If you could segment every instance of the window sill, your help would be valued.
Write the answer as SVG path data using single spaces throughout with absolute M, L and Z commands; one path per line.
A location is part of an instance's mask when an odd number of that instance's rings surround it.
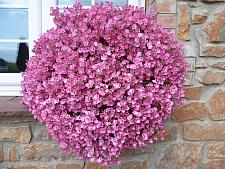
M 0 117 L 30 117 L 33 115 L 29 112 L 28 107 L 25 106 L 20 104 L 20 101 L 21 97 L 0 97 Z

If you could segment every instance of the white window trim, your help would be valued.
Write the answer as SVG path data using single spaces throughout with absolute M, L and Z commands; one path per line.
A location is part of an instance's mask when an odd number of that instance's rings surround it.
M 0 42 L 29 42 L 29 55 L 32 56 L 32 50 L 34 43 L 33 41 L 38 38 L 38 37 L 41 32 L 41 19 L 40 17 L 41 13 L 40 9 L 41 1 L 39 0 L 31 0 L 28 6 L 24 5 L 1 5 L 0 8 L 12 8 L 21 9 L 28 8 L 28 14 L 29 36 L 29 40 L 9 39 L 4 39 L 0 40 Z M 22 78 L 22 77 L 21 73 L 0 73 L 0 96 L 21 96 L 21 92 L 20 94 L 21 89 L 20 85 Z
M 50 28 L 54 26 L 53 19 L 51 15 L 50 17 L 50 7 L 55 6 L 56 6 L 57 2 L 57 0 L 31 0 L 28 9 L 29 36 L 29 40 L 25 40 L 11 39 L 0 40 L 0 42 L 29 42 L 29 55 L 32 56 L 32 49 L 34 45 L 34 40 L 36 40 L 40 34 L 44 32 Z M 22 77 L 21 73 L 0 73 L 0 96 L 21 96 L 21 92 L 20 94 L 21 89 L 20 82 L 21 84 Z M 145 7 L 145 0 L 128 0 L 128 4 L 134 6 Z M 0 8 L 26 8 L 26 6 L 24 5 L 0 5 Z M 94 4 L 94 0 L 92 0 L 92 4 Z
M 6 8 L 19 9 L 25 9 L 30 7 L 27 5 L 19 5 L 9 4 L 7 5 L 0 5 L 0 8 Z

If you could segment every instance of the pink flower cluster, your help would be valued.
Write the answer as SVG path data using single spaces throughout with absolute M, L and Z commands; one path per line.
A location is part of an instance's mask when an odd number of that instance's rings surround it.
M 27 64 L 27 69 L 24 73 L 22 83 L 23 103 L 29 106 L 30 110 L 36 119 L 45 123 L 51 136 L 59 143 L 62 149 L 79 155 L 82 159 L 86 159 L 106 165 L 117 162 L 121 151 L 126 148 L 137 148 L 156 141 L 164 132 L 163 124 L 165 119 L 169 116 L 174 106 L 180 104 L 184 95 L 183 86 L 186 64 L 182 57 L 182 45 L 175 40 L 175 36 L 156 24 L 156 14 L 145 15 L 144 9 L 126 5 L 122 8 L 116 8 L 110 3 L 95 4 L 89 9 L 85 9 L 77 2 L 72 8 L 66 8 L 61 13 L 58 8 L 51 10 L 56 26 L 45 33 L 35 42 L 34 55 Z

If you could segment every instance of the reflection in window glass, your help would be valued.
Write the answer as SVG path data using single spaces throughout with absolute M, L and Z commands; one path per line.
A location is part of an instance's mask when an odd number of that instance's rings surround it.
M 58 5 L 73 5 L 76 1 L 77 0 L 58 0 Z M 81 2 L 83 6 L 91 6 L 91 0 L 79 0 L 79 2 Z
M 29 1 L 30 0 L 0 0 L 0 5 L 28 5 Z
M 0 9 L 0 39 L 28 39 L 28 10 L 26 9 Z
M 118 6 L 121 7 L 128 4 L 128 0 L 108 0 L 109 2 L 113 2 L 114 6 Z M 100 3 L 100 2 L 104 2 L 107 0 L 95 0 L 95 2 Z
M 24 72 L 26 68 L 26 63 L 29 58 L 29 52 L 28 45 L 25 43 L 0 43 L 0 73 L 15 73 Z

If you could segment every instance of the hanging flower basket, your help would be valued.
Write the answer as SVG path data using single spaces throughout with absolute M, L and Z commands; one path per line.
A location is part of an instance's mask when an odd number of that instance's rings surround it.
M 53 139 L 57 141 L 63 150 L 74 153 L 83 159 L 93 161 L 107 165 L 118 162 L 120 154 L 123 149 L 141 147 L 156 141 L 159 136 L 163 136 L 164 128 L 164 120 L 168 117 L 175 106 L 181 103 L 184 95 L 183 86 L 186 64 L 182 56 L 182 45 L 175 39 L 175 35 L 155 23 L 157 17 L 154 13 L 149 15 L 145 14 L 143 9 L 131 6 L 125 6 L 121 9 L 115 7 L 110 3 L 95 4 L 89 9 L 84 9 L 80 3 L 76 3 L 72 8 L 66 8 L 60 13 L 58 8 L 52 10 L 56 27 L 51 29 L 42 35 L 36 42 L 33 50 L 34 54 L 29 61 L 26 70 L 23 75 L 22 87 L 23 103 L 29 106 L 34 118 L 45 124 Z

